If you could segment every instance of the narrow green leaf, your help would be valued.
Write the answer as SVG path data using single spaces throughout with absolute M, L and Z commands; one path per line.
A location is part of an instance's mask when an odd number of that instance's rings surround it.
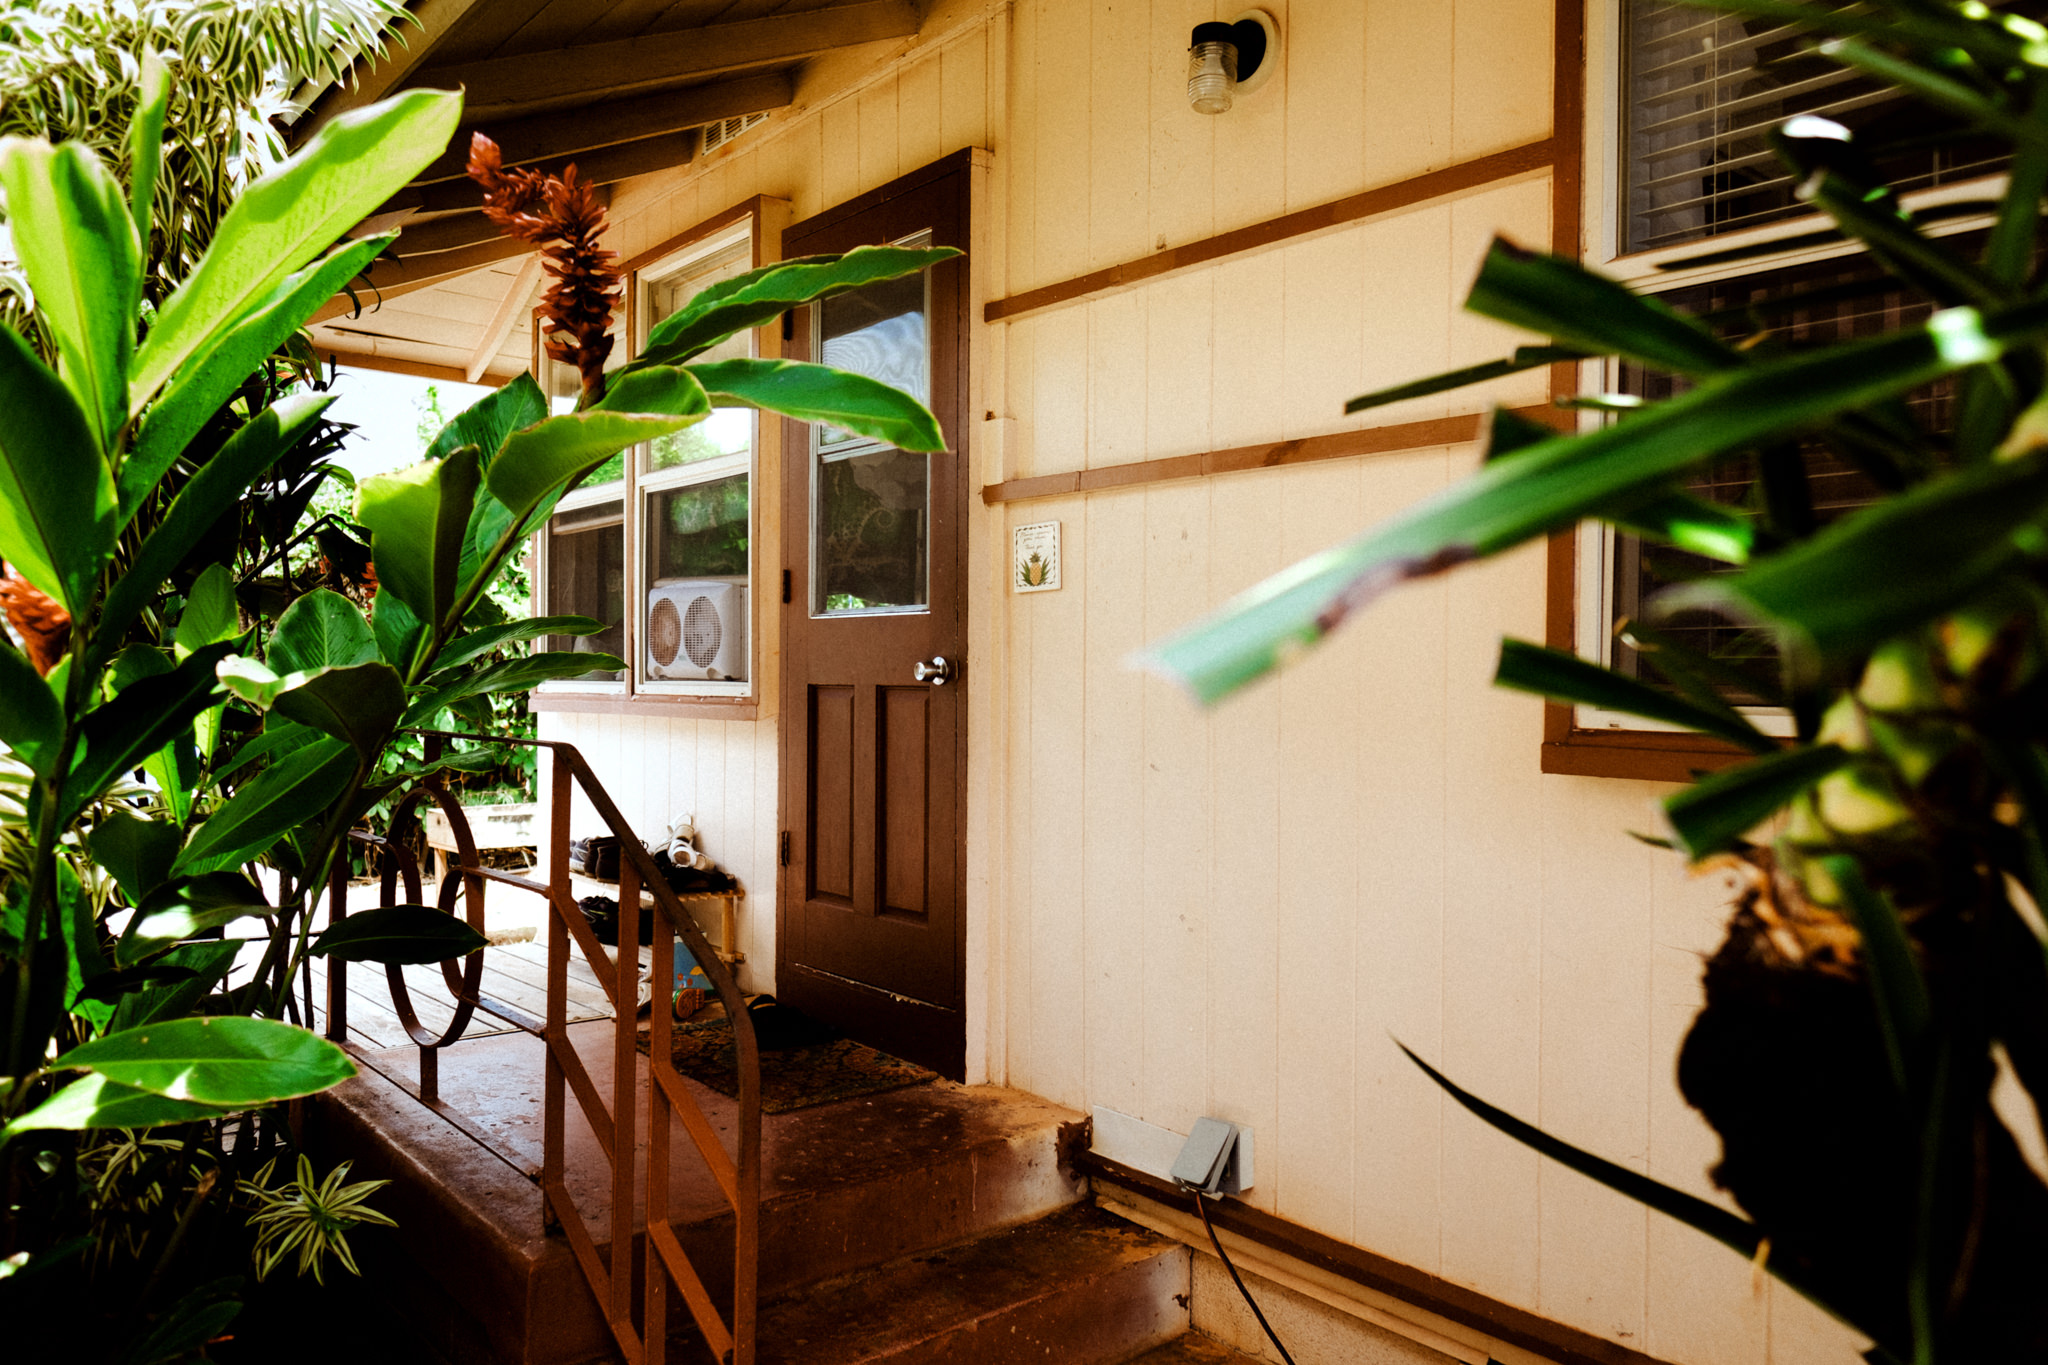
M 89 1070 L 114 1083 L 173 1099 L 222 1106 L 253 1106 L 317 1092 L 356 1075 L 355 1068 L 339 1047 L 302 1028 L 263 1018 L 210 1017 L 160 1021 L 91 1041 L 58 1057 L 58 1067 Z
M 1624 530 L 1728 564 L 1746 564 L 1754 547 L 1756 530 L 1754 518 L 1740 514 L 1727 507 L 1687 493 L 1673 491 L 1612 512 L 1605 517 Z
M 1861 70 L 1886 85 L 1896 87 L 1939 109 L 1948 111 L 1985 131 L 2022 146 L 2048 146 L 2048 125 L 2004 111 L 1974 88 L 1950 77 L 1934 73 L 1908 60 L 1854 40 L 1840 39 L 1822 43 L 1820 52 L 1840 63 Z
M 225 564 L 212 564 L 201 573 L 188 593 L 186 605 L 176 628 L 175 643 L 183 656 L 206 646 L 229 641 L 240 635 L 241 628 L 232 575 Z
M 413 702 L 406 715 L 406 724 L 423 724 L 439 711 L 472 696 L 528 690 L 542 682 L 579 677 L 590 672 L 624 669 L 623 661 L 605 652 L 546 651 L 511 658 L 458 676 L 425 692 Z
M 1553 337 L 1558 345 L 1599 355 L 1619 355 L 1686 376 L 1711 374 L 1742 367 L 1744 359 L 1695 320 L 1684 317 L 1659 300 L 1634 293 L 1624 285 L 1566 257 L 1529 251 L 1496 237 L 1466 300 L 1465 308 L 1496 320 Z
M 1784 698 L 1774 679 L 1759 677 L 1736 662 L 1693 647 L 1677 635 L 1648 626 L 1638 620 L 1628 620 L 1619 627 L 1619 639 L 1637 652 L 1661 674 L 1686 695 L 1703 705 L 1722 700 L 1729 695 L 1751 697 L 1768 704 L 1783 705 Z
M 60 808 L 66 823 L 113 782 L 187 730 L 196 716 L 210 705 L 218 687 L 214 667 L 226 654 L 228 645 L 218 644 L 194 652 L 169 672 L 135 680 L 113 699 L 86 715 L 83 727 L 83 745 L 64 784 Z
M 1510 638 L 1502 643 L 1494 684 L 1577 705 L 1587 705 L 1654 720 L 1720 738 L 1753 753 L 1774 752 L 1779 746 L 1726 702 L 1710 707 L 1699 705 L 1637 679 L 1613 671 L 1569 653 Z
M 434 158 L 448 142 L 460 119 L 461 95 L 417 89 L 332 120 L 278 169 L 258 179 L 239 195 L 219 225 L 212 244 L 186 282 L 165 303 L 146 341 L 137 353 L 128 396 L 129 412 L 138 414 L 166 381 L 222 332 L 236 323 L 283 279 L 339 239 Z
M 353 913 L 319 934 L 310 953 L 346 961 L 363 961 L 394 965 L 430 964 L 459 958 L 486 946 L 487 940 L 470 925 L 446 912 L 422 905 L 402 904 Z
M 291 752 L 318 741 L 321 733 L 311 728 L 272 714 L 261 732 L 245 741 L 216 770 L 214 786 L 224 781 L 252 776 L 247 770 L 260 762 L 276 760 Z
M 1457 389 L 1554 363 L 1585 359 L 1594 353 L 1567 347 L 1521 346 L 1508 358 L 1461 369 L 1367 393 L 1348 400 L 1344 409 L 1346 415 L 1410 399 Z
M 1858 185 L 1838 174 L 1820 170 L 1800 186 L 1799 197 L 1833 217 L 1846 233 L 1861 241 L 1898 276 L 1915 285 L 1944 307 L 1963 303 L 1992 307 L 2003 301 L 2003 291 L 1971 263 L 1922 235 L 1890 190 Z M 1796 140 L 1780 136 L 1773 140 L 1785 146 Z
M 152 232 L 154 199 L 161 168 L 163 135 L 169 99 L 169 71 L 154 48 L 145 47 L 140 57 L 136 111 L 128 139 L 130 170 L 130 209 L 138 244 L 146 250 Z
M 176 946 L 180 942 L 223 927 L 239 919 L 263 915 L 272 912 L 258 887 L 241 873 L 217 872 L 168 882 L 143 899 L 115 947 L 115 961 L 123 966 L 139 963 Z
M 1665 489 L 1680 474 L 1769 437 L 1813 427 L 1840 412 L 1899 395 L 1947 372 L 1994 358 L 2005 344 L 2048 331 L 2048 306 L 2028 305 L 1987 320 L 1967 308 L 1936 314 L 1928 325 L 1708 378 L 1686 393 L 1622 422 L 1585 433 L 1562 435 L 1482 466 L 1475 475 L 1339 546 L 1295 565 L 1142 654 L 1137 662 L 1187 687 L 1201 702 L 1211 702 L 1272 669 L 1283 658 L 1315 644 L 1353 612 L 1401 581 L 1495 553 Z
M 682 309 L 661 321 L 651 332 L 639 358 L 627 370 L 656 365 L 674 365 L 700 354 L 741 331 L 768 323 L 792 307 L 912 273 L 963 255 L 957 249 L 863 246 L 838 256 L 815 256 L 770 264 L 702 290 Z
M 557 494 L 625 448 L 690 426 L 700 418 L 594 410 L 549 418 L 510 436 L 485 476 L 491 494 L 505 506 L 514 522 L 521 522 L 550 495 Z
M 239 429 L 183 487 L 161 521 L 108 592 L 97 639 L 116 643 L 204 534 L 244 495 L 253 480 L 306 435 L 333 399 L 331 395 L 307 394 L 285 397 Z
M 195 1012 L 205 997 L 221 985 L 243 946 L 240 940 L 223 939 L 185 944 L 162 955 L 157 961 L 159 966 L 183 968 L 191 973 L 190 977 L 129 994 L 120 1001 L 107 1027 L 114 1033 L 161 1019 L 180 1017 Z
M 237 866 L 268 851 L 288 830 L 322 812 L 342 791 L 359 762 L 355 753 L 344 741 L 328 738 L 298 749 L 278 760 L 221 806 L 198 828 L 174 865 L 173 873 L 189 875 Z
M 601 633 L 606 627 L 594 618 L 577 615 L 557 615 L 517 619 L 500 625 L 469 632 L 448 642 L 434 662 L 435 672 L 461 666 L 506 645 L 519 643 L 545 635 L 588 636 Z
M 83 612 L 116 537 L 113 481 L 82 409 L 70 390 L 11 329 L 0 327 L 0 557 L 76 616 Z
M 134 222 L 116 177 L 84 143 L 0 138 L 0 189 L 5 191 L 14 252 L 34 294 L 37 313 L 56 341 L 62 370 L 95 436 L 92 451 L 104 460 L 117 448 L 119 432 L 127 417 L 126 384 L 141 290 L 141 261 Z
M 1932 1014 L 1929 992 L 1910 938 L 1891 901 L 1868 884 L 1856 859 L 1845 855 L 1830 855 L 1819 860 L 1843 893 L 1846 908 L 1864 942 L 1868 978 L 1894 1079 L 1902 1096 L 1912 1094 Z
M 477 448 L 465 446 L 441 460 L 424 462 L 401 472 L 364 479 L 358 491 L 356 520 L 371 530 L 373 555 L 378 571 L 381 597 L 387 591 L 399 597 L 423 623 L 444 622 L 457 598 L 462 551 L 480 475 Z
M 1725 1209 L 1582 1150 L 1552 1136 L 1463 1090 L 1397 1040 L 1395 1045 L 1458 1104 L 1504 1134 L 1584 1176 L 1679 1221 L 1730 1248 L 1746 1259 L 1755 1260 L 1762 1247 L 1763 1237 L 1757 1226 Z M 1790 1287 L 1852 1326 L 1857 1326 L 1806 1283 L 1790 1259 L 1770 1255 L 1763 1266 Z
M 1665 799 L 1664 806 L 1674 832 L 1687 855 L 1694 861 L 1724 850 L 1825 777 L 1848 764 L 1853 756 L 1834 744 L 1783 750 L 1709 775 Z
M 61 741 L 62 713 L 58 699 L 27 659 L 9 643 L 0 640 L 0 741 L 37 776 L 47 778 Z
M 1716 576 L 1677 588 L 1659 599 L 1659 611 L 1674 612 L 1700 607 L 1723 611 L 1773 630 L 1794 678 L 1814 678 L 1829 663 L 1843 660 L 1946 612 L 2022 558 L 2045 549 L 2039 523 L 2048 513 L 2048 455 L 2039 453 L 1968 469 L 1843 517 L 1807 541 L 1755 563 L 1738 574 Z
M 39 1130 L 136 1129 L 220 1117 L 236 1107 L 169 1098 L 116 1082 L 103 1075 L 89 1074 L 66 1086 L 37 1107 L 8 1125 L 0 1137 L 11 1138 L 23 1132 Z
M 1559 434 L 1559 428 L 1525 418 L 1506 407 L 1496 405 L 1488 415 L 1483 435 L 1485 460 L 1489 461 L 1507 456 L 1527 447 L 1539 444 Z
M 867 376 L 799 362 L 742 358 L 690 366 L 714 404 L 757 407 L 803 421 L 822 422 L 910 451 L 945 452 L 945 438 L 931 412 L 913 396 Z
M 210 342 L 173 377 L 143 417 L 134 448 L 122 466 L 119 483 L 121 514 L 125 523 L 192 440 L 250 374 L 289 339 L 311 314 L 368 266 L 377 253 L 394 239 L 388 235 L 347 243 L 326 258 L 282 280 L 274 294 Z

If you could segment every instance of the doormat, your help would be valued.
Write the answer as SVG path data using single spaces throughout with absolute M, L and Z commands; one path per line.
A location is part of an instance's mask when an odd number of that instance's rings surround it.
M 760 1051 L 762 1111 L 778 1114 L 936 1080 L 937 1073 L 836 1033 L 804 1046 Z M 729 1021 L 723 1018 L 675 1026 L 671 1057 L 676 1071 L 729 1097 L 738 1098 L 736 1047 Z M 643 1029 L 638 1036 L 639 1050 L 647 1052 L 650 1034 Z

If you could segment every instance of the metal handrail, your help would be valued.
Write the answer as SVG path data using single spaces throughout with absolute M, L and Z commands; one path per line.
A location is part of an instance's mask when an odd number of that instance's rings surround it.
M 468 924 L 482 932 L 487 881 L 541 894 L 550 907 L 545 1021 L 481 994 L 482 953 L 440 964 L 456 1008 L 451 1022 L 439 1035 L 421 1025 L 400 968 L 386 967 L 394 1009 L 420 1054 L 419 1099 L 438 1109 L 438 1053 L 458 1040 L 478 1009 L 542 1039 L 545 1045 L 542 1188 L 546 1216 L 562 1230 L 624 1356 L 635 1365 L 662 1365 L 666 1357 L 668 1289 L 672 1279 L 713 1354 L 733 1365 L 753 1365 L 758 1299 L 761 1108 L 759 1049 L 733 967 L 712 947 L 575 746 L 564 742 L 435 731 L 409 731 L 429 740 L 431 758 L 448 739 L 545 749 L 551 754 L 547 883 L 482 868 L 462 807 L 436 778 L 427 778 L 395 808 L 391 828 L 398 833 L 423 799 L 431 799 L 447 818 L 459 852 L 439 886 L 439 909 L 452 914 L 461 893 Z M 737 1150 L 731 1155 L 672 1064 L 673 1020 L 665 982 L 658 982 L 649 1016 L 645 1281 L 640 1324 L 634 1322 L 632 1263 L 635 1166 L 641 1119 L 633 1077 L 637 1049 L 638 913 L 643 888 L 654 900 L 652 959 L 671 962 L 678 936 L 707 975 L 733 1027 L 739 1073 Z M 728 1325 L 681 1245 L 669 1217 L 669 1118 L 679 1120 L 735 1214 L 732 1316 Z M 621 847 L 619 941 L 614 955 L 599 944 L 571 892 L 569 861 L 571 792 L 579 787 Z M 612 1166 L 611 1257 L 608 1266 L 581 1219 L 565 1180 L 565 1091 L 572 1092 Z M 567 1038 L 567 970 L 573 940 L 614 1006 L 614 1092 L 608 1105 Z M 381 854 L 382 904 L 395 904 L 401 878 L 410 904 L 422 903 L 418 860 L 404 843 L 358 831 L 350 837 Z M 346 963 L 328 961 L 326 1036 L 346 1042 Z M 329 888 L 329 923 L 347 916 L 345 865 Z

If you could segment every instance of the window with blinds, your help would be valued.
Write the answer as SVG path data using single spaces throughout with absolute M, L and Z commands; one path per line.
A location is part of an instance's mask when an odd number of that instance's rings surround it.
M 1625 0 L 1622 252 L 1639 252 L 1746 229 L 1809 211 L 1794 196 L 1795 184 L 1765 142 L 1768 129 L 1798 114 L 1820 115 L 1849 126 L 1874 153 L 1880 168 L 1899 189 L 1921 188 L 1985 173 L 2000 164 L 1996 148 L 1984 142 L 1947 140 L 1955 127 L 1931 110 L 1809 51 L 1801 30 L 1772 21 L 1705 11 L 1667 0 Z M 2035 14 L 2040 4 L 2019 4 L 2014 8 Z
M 1681 312 L 1710 320 L 1724 337 L 1762 338 L 1760 344 L 1799 349 L 1890 332 L 1920 322 L 1934 310 L 1925 297 L 1908 289 L 1861 255 L 1771 270 L 1665 293 L 1659 297 Z M 1637 618 L 1649 596 L 1668 585 L 1733 570 L 1725 564 L 1618 534 L 1613 558 L 1612 619 Z M 1772 647 L 1766 637 L 1708 613 L 1687 613 L 1658 626 L 1694 649 L 1765 673 L 1774 666 Z M 1861 472 L 1841 461 L 1817 441 L 1801 445 L 1816 525 L 1875 499 L 1879 492 Z M 1724 463 L 1687 487 L 1697 495 L 1740 509 L 1760 509 L 1763 496 L 1755 457 L 1745 456 Z M 1925 431 L 1943 432 L 1953 424 L 1953 382 L 1944 379 L 1911 394 L 1904 405 L 1911 420 Z M 1655 401 L 1672 397 L 1688 386 L 1677 377 L 1624 363 L 1617 388 Z M 1608 662 L 1624 672 L 1657 680 L 1653 669 L 1616 638 Z M 1979 232 L 1961 238 L 1962 250 L 1973 253 L 1983 239 Z

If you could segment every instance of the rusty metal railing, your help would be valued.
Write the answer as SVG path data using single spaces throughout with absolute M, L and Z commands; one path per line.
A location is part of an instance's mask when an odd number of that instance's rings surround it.
M 419 1051 L 419 1099 L 454 1118 L 438 1096 L 438 1054 L 458 1040 L 479 1010 L 544 1041 L 543 1164 L 537 1174 L 547 1215 L 565 1236 L 625 1358 L 634 1365 L 663 1365 L 667 1355 L 669 1286 L 673 1282 L 714 1356 L 735 1365 L 754 1365 L 758 1283 L 761 1112 L 759 1053 L 748 1011 L 729 960 L 714 948 L 666 881 L 576 747 L 562 742 L 420 731 L 433 750 L 450 738 L 547 750 L 551 764 L 546 881 L 483 867 L 461 807 L 438 780 L 427 778 L 395 808 L 390 828 L 399 835 L 419 803 L 431 799 L 447 818 L 459 850 L 437 892 L 439 908 L 453 915 L 459 895 L 468 924 L 483 931 L 485 886 L 492 882 L 543 896 L 548 907 L 546 1020 L 482 994 L 483 953 L 439 964 L 455 1006 L 450 1023 L 439 1034 L 421 1024 L 401 968 L 386 967 L 395 1013 Z M 679 937 L 703 968 L 733 1025 L 739 1074 L 737 1150 L 730 1152 L 672 1064 L 674 1018 L 660 964 L 670 963 Z M 728 1322 L 680 1243 L 669 1217 L 670 1120 L 679 1121 L 735 1214 L 731 1317 Z M 579 788 L 621 847 L 619 941 L 614 955 L 598 942 L 571 892 L 569 857 L 572 792 Z M 613 1093 L 607 1101 L 567 1036 L 567 979 L 572 942 L 603 986 L 613 1006 Z M 612 1168 L 609 1260 L 599 1251 L 565 1182 L 566 1098 L 572 1093 Z M 653 900 L 651 955 L 657 973 L 649 1015 L 647 1115 L 640 1114 L 636 1083 L 639 907 L 643 889 Z M 422 903 L 418 860 L 405 843 L 357 831 L 351 837 L 380 856 L 384 903 Z M 647 1143 L 644 1284 L 636 1323 L 633 1266 L 636 1160 L 643 1132 Z M 344 1043 L 347 1028 L 346 963 L 330 960 L 327 969 L 326 1036 Z M 329 923 L 347 916 L 345 865 L 329 889 Z M 304 984 L 309 1019 L 313 1006 L 310 974 Z

